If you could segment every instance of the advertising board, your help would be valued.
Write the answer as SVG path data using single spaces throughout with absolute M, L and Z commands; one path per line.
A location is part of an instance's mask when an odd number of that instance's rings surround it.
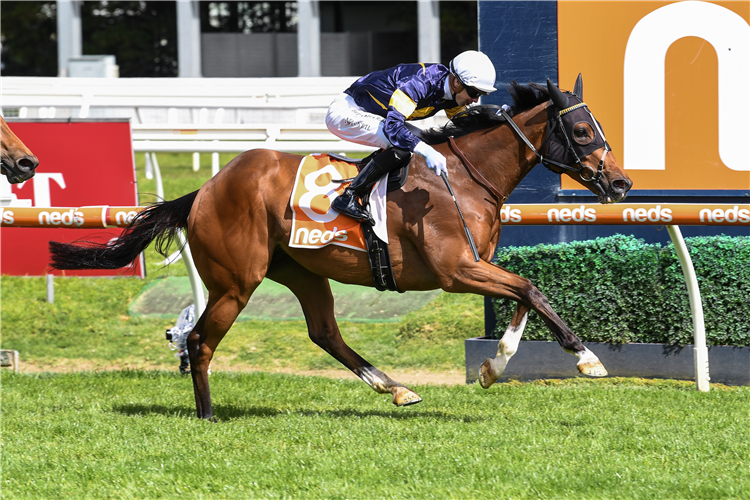
M 709 203 L 744 205 L 750 198 L 750 172 L 747 139 L 750 134 L 750 1 L 571 1 L 547 2 L 527 1 L 503 2 L 479 0 L 479 48 L 490 56 L 497 70 L 496 91 L 481 102 L 498 105 L 512 102 L 505 88 L 510 81 L 543 83 L 548 79 L 571 91 L 578 73 L 583 75 L 585 101 L 602 125 L 615 157 L 623 164 L 634 184 L 625 203 Z M 660 226 L 505 226 L 499 244 L 519 246 L 592 239 L 618 233 L 631 234 L 650 243 L 667 243 L 670 237 Z M 508 203 L 594 203 L 595 197 L 575 180 L 536 167 L 508 198 Z M 717 227 L 697 225 L 681 228 L 686 237 L 726 234 L 749 235 L 750 227 Z
M 750 134 L 750 1 L 704 2 L 563 1 L 558 3 L 558 33 L 559 79 L 562 88 L 571 89 L 579 71 L 584 76 L 584 99 L 604 126 L 607 139 L 634 183 L 633 190 L 666 190 L 718 191 L 712 195 L 739 195 L 750 190 L 750 150 L 746 147 Z M 574 180 L 562 176 L 562 189 L 582 189 Z
M 138 196 L 129 120 L 8 120 L 11 128 L 41 161 L 34 178 L 24 183 L 10 186 L 15 199 L 13 205 L 37 207 L 82 207 L 94 205 L 138 206 Z M 116 228 L 66 229 L 76 224 L 76 213 L 53 214 L 50 210 L 50 216 L 43 219 L 45 228 L 33 228 L 1 227 L 0 232 L 0 273 L 7 275 L 24 276 L 40 276 L 50 273 L 48 244 L 50 240 L 69 242 L 80 240 L 106 242 L 119 235 L 123 229 Z M 144 276 L 144 268 L 141 257 L 131 266 L 115 270 L 73 271 L 54 271 L 58 275 L 95 276 Z M 4 219 L 10 217 L 14 207 L 7 207 L 3 212 Z

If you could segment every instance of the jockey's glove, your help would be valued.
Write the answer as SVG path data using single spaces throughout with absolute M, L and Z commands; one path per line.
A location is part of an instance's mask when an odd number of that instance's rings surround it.
M 446 159 L 444 156 L 429 145 L 423 142 L 419 142 L 413 151 L 423 156 L 426 160 L 428 167 L 436 173 L 439 177 L 443 171 L 447 177 Z

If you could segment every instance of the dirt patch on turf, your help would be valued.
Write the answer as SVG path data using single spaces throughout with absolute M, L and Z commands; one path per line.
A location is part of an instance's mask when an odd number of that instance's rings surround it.
M 175 370 L 174 365 L 170 365 L 168 368 L 160 365 L 140 363 L 136 364 L 122 363 L 109 363 L 95 362 L 90 360 L 68 359 L 58 359 L 54 364 L 45 363 L 39 364 L 33 362 L 19 363 L 19 373 L 69 373 L 89 371 L 147 370 Z M 466 377 L 463 370 L 453 370 L 445 372 L 436 372 L 421 370 L 408 371 L 400 370 L 386 370 L 387 375 L 400 383 L 407 385 L 461 385 L 466 383 Z M 212 363 L 211 369 L 214 374 L 221 371 L 282 373 L 303 376 L 317 376 L 338 379 L 347 379 L 356 380 L 357 378 L 354 374 L 347 370 L 330 369 L 326 370 L 298 370 L 288 367 L 269 369 L 259 369 L 254 367 L 233 364 L 231 365 L 220 363 Z
M 388 376 L 402 384 L 407 385 L 460 385 L 466 383 L 466 376 L 464 372 L 455 371 L 447 372 L 432 372 L 417 370 L 412 372 L 404 371 L 386 371 Z M 359 379 L 354 374 L 346 370 L 330 370 L 294 371 L 290 369 L 274 370 L 275 373 L 285 373 L 306 376 L 319 376 L 337 379 Z

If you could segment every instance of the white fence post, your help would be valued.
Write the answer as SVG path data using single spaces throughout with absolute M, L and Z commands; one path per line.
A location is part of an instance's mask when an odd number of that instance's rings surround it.
M 702 303 L 698 284 L 693 265 L 688 251 L 682 236 L 679 226 L 666 226 L 675 247 L 676 252 L 679 259 L 688 290 L 694 333 L 694 355 L 696 384 L 699 391 L 708 392 L 710 388 L 709 368 Z
M 205 310 L 206 301 L 202 282 L 196 268 L 190 252 L 190 248 L 186 237 L 182 231 L 179 229 L 177 233 L 181 248 L 180 252 L 188 273 L 195 305 L 195 316 L 197 321 Z
M 145 164 L 145 175 L 146 179 L 150 180 L 154 178 L 153 168 L 149 152 L 145 152 L 144 154 Z
M 155 180 L 156 187 L 156 194 L 160 201 L 164 201 L 164 192 L 162 178 L 156 155 L 156 153 L 151 152 L 151 160 L 153 172 Z
M 46 274 L 46 279 L 47 302 L 47 303 L 54 304 L 54 274 Z
M 219 153 L 217 152 L 213 152 L 212 155 L 212 177 L 218 174 L 218 173 L 220 169 L 220 160 Z M 213 142 L 217 143 L 220 141 L 216 140 Z
M 186 235 L 179 229 L 177 233 L 179 242 L 180 249 L 171 255 L 160 264 L 167 265 L 173 263 L 182 258 L 187 270 L 195 306 L 196 316 L 196 322 L 205 309 L 206 301 L 202 282 L 193 261 Z M 155 179 L 156 179 L 156 195 L 160 201 L 164 201 L 164 192 L 161 174 L 155 152 L 151 154 L 152 166 Z

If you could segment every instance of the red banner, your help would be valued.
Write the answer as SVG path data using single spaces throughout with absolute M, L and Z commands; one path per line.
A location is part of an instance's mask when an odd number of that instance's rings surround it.
M 0 273 L 8 275 L 40 276 L 50 272 L 48 245 L 50 240 L 69 242 L 80 240 L 105 242 L 118 236 L 122 229 L 105 228 L 101 221 L 102 205 L 112 205 L 111 209 L 138 206 L 137 188 L 130 125 L 128 120 L 80 121 L 9 121 L 11 128 L 41 161 L 33 179 L 10 188 L 19 200 L 13 204 L 34 207 L 29 209 L 18 206 L 3 209 L 0 237 Z M 65 271 L 64 275 L 91 276 L 120 276 L 125 275 L 144 276 L 144 268 L 141 257 L 134 265 L 117 270 Z M 27 215 L 36 218 L 38 229 L 17 228 L 7 222 L 22 216 L 25 209 L 31 212 Z M 100 214 L 98 223 L 84 225 L 82 221 L 98 210 Z M 91 207 L 84 209 L 55 209 L 39 210 L 48 207 Z M 90 231 L 72 231 L 67 228 L 90 228 Z M 64 272 L 54 271 L 60 276 Z

